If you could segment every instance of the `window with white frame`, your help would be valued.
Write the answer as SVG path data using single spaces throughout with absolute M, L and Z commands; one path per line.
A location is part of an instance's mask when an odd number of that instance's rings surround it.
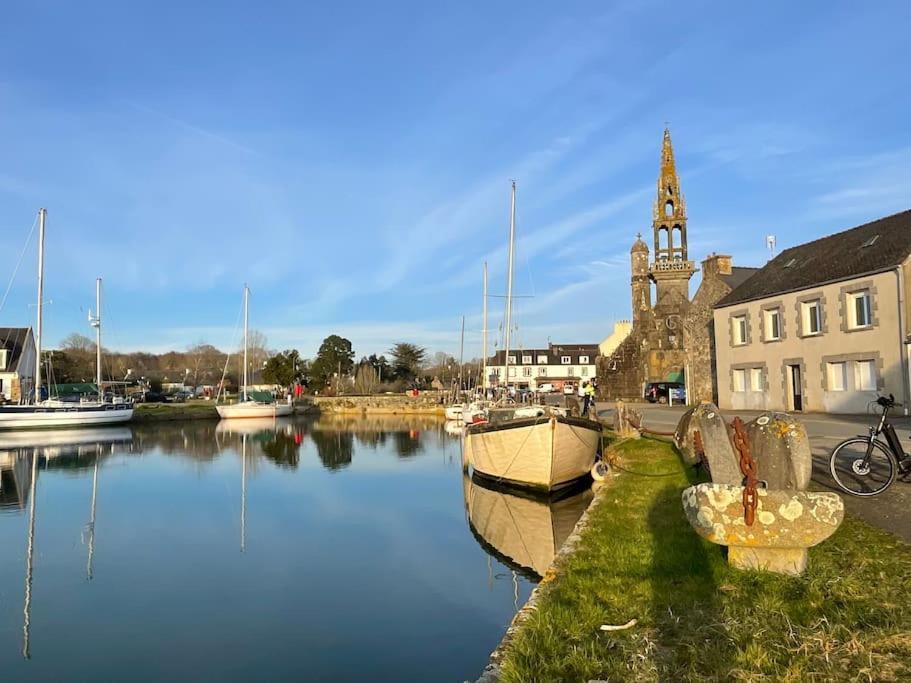
M 734 345 L 743 345 L 747 343 L 747 319 L 745 315 L 731 317 L 732 335 Z
M 575 370 L 573 367 L 569 367 L 567 370 L 567 376 L 572 377 L 575 375 Z
M 876 365 L 874 360 L 861 360 L 855 362 L 855 385 L 857 390 L 866 391 L 875 391 L 877 387 Z
M 750 368 L 750 387 L 752 391 L 757 392 L 763 391 L 763 377 L 762 368 Z
M 501 368 L 497 367 L 498 368 L 494 368 L 495 375 L 499 378 L 501 375 Z
M 524 377 L 531 377 L 532 373 L 532 368 L 530 367 L 524 367 L 522 368 L 523 372 L 522 373 Z
M 569 356 L 562 356 L 561 359 L 561 363 L 565 365 L 567 365 L 571 363 L 571 357 Z
M 528 365 L 532 364 L 532 356 L 530 355 L 523 355 L 522 357 L 522 361 L 523 365 Z
M 845 391 L 846 387 L 846 362 L 827 362 L 827 387 L 829 391 Z
M 589 364 L 589 356 L 585 355 L 583 355 L 579 357 L 579 363 L 582 364 Z
M 514 367 L 509 367 L 508 372 L 508 376 L 511 377 L 515 377 L 516 375 L 516 368 Z
M 734 369 L 732 373 L 733 383 L 733 392 L 744 392 L 746 389 L 746 371 L 743 369 Z
M 810 337 L 816 334 L 822 334 L 822 303 L 818 298 L 811 301 L 804 301 L 800 306 L 800 330 L 804 337 Z
M 548 362 L 548 357 L 545 355 L 538 355 L 537 358 L 537 363 L 540 364 L 547 364 Z
M 856 329 L 872 326 L 872 311 L 870 290 L 865 290 L 848 293 L 848 307 L 849 327 Z
M 517 356 L 511 354 L 508 358 L 508 364 L 510 364 L 515 365 L 517 361 Z
M 779 308 L 769 309 L 763 311 L 764 319 L 764 323 L 765 341 L 776 341 L 781 339 L 781 317 Z
M 540 368 L 539 369 L 539 375 L 543 377 L 547 377 L 547 369 L 546 367 L 542 367 Z
M 580 373 L 582 377 L 587 377 L 589 368 L 583 366 L 581 369 L 581 373 Z

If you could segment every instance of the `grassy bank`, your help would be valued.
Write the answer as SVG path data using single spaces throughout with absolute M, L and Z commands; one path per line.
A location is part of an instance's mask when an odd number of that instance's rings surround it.
M 911 680 L 911 546 L 850 516 L 831 539 L 810 551 L 810 568 L 802 578 L 742 572 L 727 567 L 723 548 L 698 538 L 684 518 L 679 492 L 696 480 L 693 470 L 684 468 L 669 444 L 646 439 L 620 444 L 621 466 L 636 473 L 623 472 L 601 492 L 577 550 L 561 564 L 555 578 L 543 588 L 536 608 L 511 640 L 501 661 L 503 682 L 617 680 Z M 598 630 L 602 624 L 624 624 L 635 617 L 639 623 L 627 630 L 608 633 Z
M 142 403 L 135 406 L 133 420 L 139 422 L 204 419 L 218 419 L 218 415 L 213 401 L 190 401 L 183 403 L 168 404 L 154 403 Z

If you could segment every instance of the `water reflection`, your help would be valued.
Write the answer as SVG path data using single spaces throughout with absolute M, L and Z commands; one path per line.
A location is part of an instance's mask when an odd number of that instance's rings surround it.
M 534 581 L 539 581 L 553 562 L 557 552 L 566 540 L 593 498 L 590 486 L 577 487 L 553 497 L 542 498 L 504 488 L 494 488 L 488 483 L 463 475 L 463 493 L 470 529 L 483 548 L 505 565 Z
M 312 680 L 462 680 L 479 670 L 530 586 L 508 570 L 525 562 L 495 538 L 478 545 L 493 525 L 480 493 L 464 493 L 475 537 L 465 532 L 457 439 L 447 434 L 442 421 L 390 416 L 363 420 L 323 418 L 171 423 L 61 432 L 0 434 L 0 577 L 0 584 L 25 590 L 12 601 L 0 599 L 0 667 L 10 680 L 59 680 L 91 670 L 98 680 L 190 678 L 197 680 L 299 679 L 299 659 L 304 656 Z M 372 635 L 364 642 L 350 637 L 353 622 Z M 400 657 L 402 641 L 426 657 Z M 166 663 L 156 656 L 169 651 Z

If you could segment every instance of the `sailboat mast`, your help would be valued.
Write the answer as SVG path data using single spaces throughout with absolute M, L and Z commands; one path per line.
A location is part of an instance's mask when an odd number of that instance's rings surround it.
M 463 375 L 464 353 L 464 342 L 465 320 L 464 314 L 461 319 L 461 334 L 460 347 L 459 370 L 459 394 L 460 396 L 463 386 Z
M 487 261 L 484 261 L 484 295 L 483 320 L 481 324 L 481 388 L 487 390 Z
M 243 401 L 247 401 L 248 367 L 248 315 L 249 293 L 249 289 L 245 283 L 244 288 L 244 348 L 243 361 L 244 365 L 243 374 Z
M 508 258 L 507 277 L 506 311 L 505 316 L 505 334 L 504 343 L 505 349 L 504 362 L 506 374 L 505 377 L 505 383 L 507 390 L 509 385 L 509 360 L 510 344 L 512 297 L 513 275 L 515 228 L 516 194 L 516 183 L 512 180 L 511 205 Z
M 36 358 L 35 385 L 35 402 L 40 401 L 40 391 L 42 383 L 42 362 L 41 358 L 42 342 L 44 271 L 44 253 L 45 235 L 46 209 L 40 207 L 39 214 L 38 261 L 37 317 L 36 326 Z
M 102 319 L 101 308 L 101 296 L 102 278 L 96 278 L 96 311 L 93 323 L 96 329 L 96 379 L 99 395 L 99 400 L 103 401 L 104 395 L 102 385 L 102 361 L 101 328 Z

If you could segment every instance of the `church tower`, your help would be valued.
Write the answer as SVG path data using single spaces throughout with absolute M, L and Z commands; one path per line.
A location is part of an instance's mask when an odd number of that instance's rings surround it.
M 684 313 L 689 303 L 689 281 L 695 270 L 694 263 L 688 259 L 687 244 L 687 223 L 685 199 L 681 190 L 676 168 L 670 133 L 667 127 L 664 132 L 656 198 L 653 208 L 654 260 L 649 269 L 649 277 L 656 285 L 655 313 L 660 317 Z
M 651 282 L 649 278 L 649 250 L 647 245 L 639 234 L 630 251 L 631 269 L 631 275 L 632 313 L 634 326 L 646 324 L 646 320 L 651 310 Z

